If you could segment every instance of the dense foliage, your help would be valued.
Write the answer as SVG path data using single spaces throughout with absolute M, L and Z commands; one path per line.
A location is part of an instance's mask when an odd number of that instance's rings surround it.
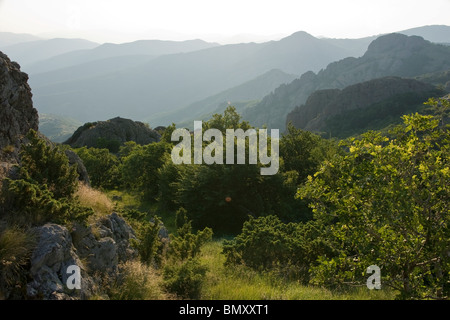
M 69 161 L 63 150 L 51 145 L 43 139 L 41 139 L 35 131 L 31 130 L 27 136 L 29 142 L 23 146 L 20 155 L 21 164 L 19 168 L 19 179 L 7 179 L 1 196 L 3 213 L 19 224 L 26 225 L 39 225 L 50 221 L 60 223 L 64 223 L 75 220 L 84 221 L 94 213 L 92 209 L 81 206 L 73 196 L 78 186 L 78 175 L 75 166 L 70 166 Z

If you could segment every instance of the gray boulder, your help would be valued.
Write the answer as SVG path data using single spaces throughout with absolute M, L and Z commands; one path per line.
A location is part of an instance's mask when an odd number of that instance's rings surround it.
M 37 245 L 32 254 L 31 263 L 30 276 L 32 280 L 27 286 L 27 294 L 29 298 L 52 300 L 62 300 L 77 298 L 84 299 L 90 296 L 92 292 L 92 280 L 88 275 L 72 244 L 72 238 L 67 228 L 59 225 L 49 223 L 41 227 L 36 228 L 35 232 L 38 240 Z M 69 266 L 78 266 L 81 270 L 81 290 L 76 289 L 70 290 L 67 286 L 67 279 L 73 274 L 68 272 Z

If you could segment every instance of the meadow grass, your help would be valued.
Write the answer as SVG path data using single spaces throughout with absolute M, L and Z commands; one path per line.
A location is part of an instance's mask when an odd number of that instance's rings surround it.
M 79 201 L 83 206 L 89 207 L 93 209 L 95 213 L 94 217 L 96 218 L 105 216 L 112 213 L 114 209 L 114 205 L 113 203 L 106 194 L 98 190 L 92 188 L 83 183 L 80 183 L 75 195 Z
M 209 269 L 202 293 L 202 299 L 209 300 L 392 300 L 396 296 L 393 292 L 386 290 L 370 290 L 365 287 L 354 288 L 344 291 L 332 291 L 324 288 L 309 286 L 305 286 L 293 280 L 287 280 L 273 273 L 260 273 L 242 265 L 232 266 L 224 266 L 225 256 L 221 254 L 222 248 L 222 240 L 218 239 L 207 243 L 202 250 L 201 261 L 210 268 Z

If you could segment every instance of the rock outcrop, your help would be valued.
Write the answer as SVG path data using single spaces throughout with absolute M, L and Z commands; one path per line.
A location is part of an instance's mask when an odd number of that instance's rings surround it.
M 18 149 L 24 135 L 31 129 L 38 130 L 39 123 L 37 110 L 33 106 L 31 89 L 28 84 L 28 75 L 20 71 L 20 65 L 12 61 L 4 54 L 0 51 L 0 160 L 13 160 L 17 159 Z
M 159 141 L 160 137 L 159 133 L 149 128 L 148 126 L 141 122 L 118 117 L 110 120 L 91 123 L 87 123 L 76 130 L 74 134 L 65 143 L 75 148 L 84 147 L 98 147 L 102 148 L 112 146 L 119 146 L 129 141 L 133 141 L 140 145 L 144 145 Z
M 30 276 L 31 280 L 27 286 L 27 294 L 30 299 L 62 300 L 79 299 L 87 299 L 94 294 L 99 281 L 98 276 L 106 275 L 111 278 L 117 276 L 119 263 L 137 258 L 138 253 L 131 245 L 131 239 L 136 239 L 133 229 L 118 214 L 114 213 L 105 217 L 93 226 L 84 226 L 77 223 L 70 232 L 66 227 L 50 223 L 34 229 L 37 239 L 37 244 L 32 254 L 31 261 Z M 68 289 L 66 280 L 73 274 L 67 271 L 70 266 L 78 266 L 81 271 L 81 289 Z

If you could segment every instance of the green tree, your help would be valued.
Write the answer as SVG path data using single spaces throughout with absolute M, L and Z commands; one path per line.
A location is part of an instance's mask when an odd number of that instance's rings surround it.
M 164 141 L 143 146 L 137 146 L 126 156 L 122 158 L 123 165 L 121 169 L 123 182 L 128 186 L 142 193 L 144 199 L 146 200 L 155 201 L 159 194 L 159 178 L 158 171 L 164 163 L 166 154 L 170 153 L 172 146 Z
M 349 150 L 347 154 L 324 163 L 320 170 L 299 190 L 299 196 L 311 200 L 315 218 L 328 226 L 324 235 L 335 253 L 321 256 L 317 267 L 313 269 L 314 282 L 322 284 L 341 284 L 346 283 L 365 284 L 366 270 L 371 264 L 381 267 L 382 283 L 400 291 L 402 298 L 443 298 L 449 296 L 450 264 L 449 258 L 450 238 L 450 204 L 449 131 L 444 127 L 439 127 L 437 118 L 416 114 L 403 117 L 404 125 L 397 128 L 394 137 L 390 138 L 374 132 L 367 133 L 359 140 L 352 139 L 343 144 Z
M 122 182 L 120 172 L 120 162 L 118 158 L 107 149 L 90 148 L 85 147 L 74 150 L 82 160 L 89 175 L 92 186 L 98 188 L 113 189 L 121 186 Z

